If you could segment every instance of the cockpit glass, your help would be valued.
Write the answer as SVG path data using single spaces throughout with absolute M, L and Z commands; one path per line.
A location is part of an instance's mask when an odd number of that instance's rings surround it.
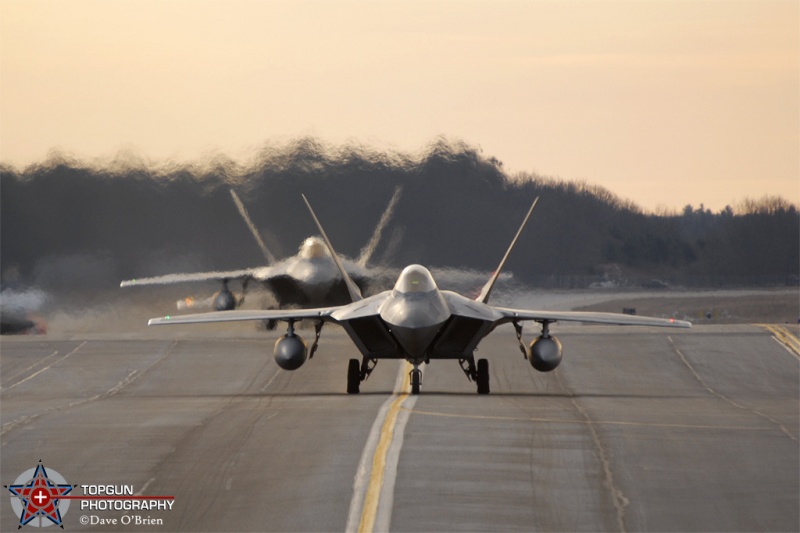
M 432 291 L 437 288 L 432 276 L 426 268 L 419 265 L 410 265 L 403 270 L 398 279 L 394 288 L 397 291 L 403 293 L 423 293 Z
M 298 255 L 304 259 L 314 259 L 328 256 L 328 252 L 324 241 L 318 237 L 309 237 L 301 244 Z

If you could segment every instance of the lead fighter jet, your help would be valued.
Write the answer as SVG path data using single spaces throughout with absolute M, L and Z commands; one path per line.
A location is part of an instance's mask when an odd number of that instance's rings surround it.
M 435 359 L 456 359 L 469 380 L 476 382 L 478 394 L 489 394 L 489 366 L 487 359 L 474 360 L 474 352 L 479 342 L 499 325 L 511 322 L 515 328 L 520 348 L 528 362 L 538 371 L 547 372 L 554 370 L 562 360 L 562 345 L 549 331 L 549 325 L 560 320 L 608 324 L 690 328 L 692 323 L 680 320 L 643 317 L 612 313 L 526 310 L 495 307 L 487 303 L 498 276 L 539 199 L 535 199 L 497 269 L 476 299 L 472 300 L 453 292 L 439 289 L 428 269 L 420 265 L 410 265 L 401 272 L 393 289 L 367 298 L 363 297 L 353 280 L 348 276 L 307 199 L 302 196 L 346 284 L 352 303 L 344 305 L 304 310 L 286 310 L 226 311 L 149 319 L 148 325 L 179 324 L 255 320 L 280 320 L 288 323 L 288 332 L 276 341 L 274 355 L 277 365 L 286 370 L 296 370 L 314 355 L 324 322 L 340 323 L 362 354 L 362 360 L 350 359 L 347 376 L 347 393 L 359 393 L 361 382 L 368 378 L 379 359 L 406 359 L 411 365 L 411 394 L 419 394 L 421 385 L 420 365 Z M 312 320 L 316 326 L 316 337 L 310 349 L 294 329 L 295 321 Z M 522 324 L 526 320 L 541 324 L 541 334 L 527 346 L 522 338 Z

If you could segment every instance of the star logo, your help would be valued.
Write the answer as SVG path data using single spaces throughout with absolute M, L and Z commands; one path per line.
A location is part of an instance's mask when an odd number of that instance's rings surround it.
M 62 497 L 70 493 L 75 486 L 66 483 L 65 479 L 57 472 L 51 469 L 49 474 L 40 460 L 35 469 L 30 469 L 19 476 L 14 484 L 6 487 L 12 494 L 11 503 L 14 510 L 20 519 L 18 529 L 25 525 L 30 524 L 35 527 L 46 527 L 54 524 L 60 526 L 63 530 L 62 511 L 64 515 L 69 507 L 69 500 L 61 501 Z

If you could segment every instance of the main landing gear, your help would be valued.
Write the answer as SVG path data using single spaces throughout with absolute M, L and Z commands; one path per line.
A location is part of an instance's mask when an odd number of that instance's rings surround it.
M 360 363 L 358 359 L 350 359 L 348 364 L 347 379 L 347 394 L 358 394 L 360 391 L 360 383 L 368 378 L 374 369 L 377 363 L 377 359 L 370 359 L 364 358 Z
M 459 364 L 469 380 L 477 383 L 477 394 L 490 394 L 489 363 L 487 359 L 479 359 L 476 366 L 474 357 L 459 359 Z M 365 358 L 360 362 L 357 358 L 349 359 L 347 373 L 347 394 L 356 394 L 360 393 L 360 383 L 366 380 L 374 369 L 377 363 L 377 359 L 369 359 Z M 422 380 L 422 372 L 417 363 L 410 372 L 411 395 L 420 395 Z
M 489 383 L 489 363 L 487 359 L 478 359 L 476 368 L 474 357 L 471 357 L 459 360 L 459 364 L 469 380 L 475 382 L 477 385 L 477 394 L 489 394 L 490 390 Z

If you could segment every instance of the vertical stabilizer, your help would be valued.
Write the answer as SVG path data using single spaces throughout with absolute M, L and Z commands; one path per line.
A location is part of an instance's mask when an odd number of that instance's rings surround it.
M 272 265 L 276 262 L 276 258 L 267 248 L 249 215 L 244 205 L 237 194 L 234 189 L 230 188 L 230 193 L 240 213 L 255 239 L 260 249 L 266 260 L 268 265 Z
M 533 202 L 519 229 L 516 234 L 497 268 L 492 276 L 483 288 L 476 300 L 483 303 L 487 303 L 494 285 L 496 282 L 506 261 L 515 245 L 523 229 L 527 223 L 540 197 L 536 197 Z
M 301 195 L 310 213 L 328 248 L 330 254 L 340 272 L 349 292 L 352 301 L 355 302 L 363 299 L 363 298 L 358 287 L 346 272 L 327 235 L 304 194 Z
M 361 267 L 366 267 L 375 251 L 380 240 L 383 231 L 393 214 L 395 208 L 402 193 L 402 185 L 396 186 L 392 197 L 379 222 L 376 227 L 370 240 L 362 250 L 357 262 Z

